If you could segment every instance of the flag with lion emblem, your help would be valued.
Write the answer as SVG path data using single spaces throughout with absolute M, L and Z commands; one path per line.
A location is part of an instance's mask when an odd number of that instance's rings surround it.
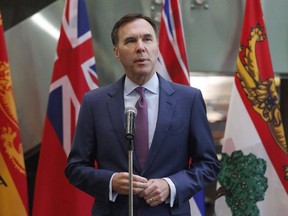
M 221 169 L 218 180 L 217 197 L 215 204 L 216 216 L 242 215 L 282 216 L 287 214 L 288 210 L 288 153 L 280 110 L 279 101 L 277 93 L 269 50 L 267 33 L 263 17 L 260 0 L 247 0 L 243 24 L 242 33 L 235 74 L 223 143 L 223 152 L 221 160 Z

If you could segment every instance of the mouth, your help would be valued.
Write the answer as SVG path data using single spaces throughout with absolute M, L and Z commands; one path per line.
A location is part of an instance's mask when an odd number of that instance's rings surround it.
M 139 58 L 134 61 L 136 63 L 142 63 L 148 61 L 148 59 L 146 58 Z

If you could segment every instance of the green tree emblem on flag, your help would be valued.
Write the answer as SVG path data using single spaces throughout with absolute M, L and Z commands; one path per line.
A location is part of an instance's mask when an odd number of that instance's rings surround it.
M 230 156 L 224 152 L 221 159 L 221 170 L 218 177 L 218 180 L 221 186 L 217 191 L 217 198 L 225 195 L 227 204 L 230 208 L 234 216 L 254 216 L 259 215 L 259 210 L 256 204 L 259 201 L 264 200 L 265 192 L 268 187 L 268 180 L 264 175 L 266 171 L 266 161 L 260 158 L 257 158 L 254 154 L 250 153 L 248 155 L 244 155 L 242 151 L 234 151 Z

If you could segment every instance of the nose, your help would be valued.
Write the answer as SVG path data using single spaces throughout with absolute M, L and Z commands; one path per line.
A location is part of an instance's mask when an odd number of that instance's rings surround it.
M 142 40 L 139 40 L 137 43 L 137 49 L 136 47 L 137 51 L 137 52 L 141 53 L 145 51 L 145 46 Z

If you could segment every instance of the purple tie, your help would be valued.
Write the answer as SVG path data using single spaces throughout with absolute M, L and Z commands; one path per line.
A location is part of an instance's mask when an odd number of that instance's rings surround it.
M 137 158 L 141 168 L 141 170 L 144 166 L 149 149 L 148 138 L 148 108 L 147 101 L 144 94 L 145 88 L 143 87 L 138 87 L 135 89 L 140 95 L 140 97 L 135 106 L 137 110 L 136 120 L 135 125 L 136 125 L 135 132 L 134 145 Z

